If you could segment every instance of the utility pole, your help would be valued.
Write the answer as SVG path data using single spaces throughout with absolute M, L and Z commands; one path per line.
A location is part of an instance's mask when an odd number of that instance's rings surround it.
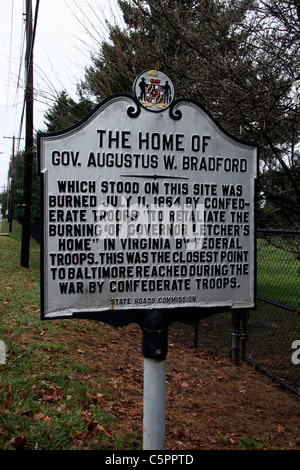
M 15 136 L 13 136 L 13 140 L 12 157 L 10 173 L 10 197 L 9 216 L 9 231 L 11 234 L 12 230 L 13 210 L 13 198 L 14 178 L 14 163 L 15 143 Z
M 31 198 L 32 176 L 33 146 L 33 63 L 32 18 L 32 0 L 26 0 L 26 54 L 25 58 L 26 68 L 26 85 L 25 96 L 26 112 L 25 117 L 26 121 L 25 128 L 25 143 L 24 166 L 23 198 L 22 209 L 22 235 L 21 258 L 21 266 L 28 268 L 29 266 L 30 230 L 31 214 Z
M 15 143 L 16 137 L 15 136 L 11 137 L 5 137 L 4 135 L 4 138 L 13 140 L 12 149 L 12 157 L 10 171 L 10 184 L 8 188 L 9 188 L 9 231 L 11 234 L 12 230 L 13 212 L 13 204 L 14 184 L 14 167 L 15 147 Z M 17 139 L 21 140 L 23 138 L 17 138 Z

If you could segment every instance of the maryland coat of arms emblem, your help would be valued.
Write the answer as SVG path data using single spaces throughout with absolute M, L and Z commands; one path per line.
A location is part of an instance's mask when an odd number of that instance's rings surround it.
M 147 70 L 140 74 L 136 79 L 133 87 L 135 96 L 143 107 L 146 109 L 157 112 L 162 111 L 169 107 L 174 99 L 174 87 L 169 77 L 164 73 L 158 70 Z

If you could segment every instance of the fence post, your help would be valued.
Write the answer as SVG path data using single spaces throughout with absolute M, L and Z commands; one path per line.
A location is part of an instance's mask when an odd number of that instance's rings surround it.
M 239 365 L 240 361 L 240 348 L 241 326 L 241 312 L 238 310 L 233 310 L 232 313 L 232 318 L 231 339 L 231 358 L 236 365 Z
M 241 356 L 242 360 L 245 360 L 246 358 L 246 342 L 248 337 L 247 330 L 247 324 L 249 316 L 249 312 L 250 311 L 246 310 L 242 312 L 242 322 L 241 341 L 242 339 L 241 348 Z
M 194 348 L 197 349 L 198 347 L 198 337 L 199 323 L 197 320 L 194 325 Z

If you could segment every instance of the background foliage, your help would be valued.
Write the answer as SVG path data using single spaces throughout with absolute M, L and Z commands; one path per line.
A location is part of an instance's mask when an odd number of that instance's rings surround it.
M 91 53 L 91 65 L 87 67 L 85 75 L 78 85 L 78 101 L 71 100 L 66 89 L 58 92 L 56 101 L 45 115 L 46 131 L 56 131 L 70 126 L 86 115 L 99 101 L 115 93 L 132 93 L 132 85 L 137 75 L 147 68 L 160 69 L 170 76 L 175 86 L 177 98 L 188 97 L 199 101 L 218 121 L 225 129 L 236 137 L 259 144 L 260 152 L 260 176 L 258 184 L 258 222 L 261 227 L 300 227 L 300 199 L 299 114 L 297 104 L 295 84 L 300 78 L 300 0 L 199 0 L 118 0 L 125 26 L 109 25 L 109 39 L 102 42 L 98 52 Z M 20 204 L 18 191 L 15 193 L 15 207 Z M 34 204 L 39 200 L 34 194 Z

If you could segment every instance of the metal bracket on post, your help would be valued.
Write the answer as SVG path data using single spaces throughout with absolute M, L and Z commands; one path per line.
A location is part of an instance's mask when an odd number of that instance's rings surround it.
M 143 342 L 144 370 L 144 400 L 143 423 L 143 450 L 164 450 L 165 442 L 165 392 L 166 370 L 166 360 L 168 344 L 168 326 L 163 311 L 157 310 L 153 310 L 147 315 L 143 329 Z
M 164 312 L 160 310 L 152 310 L 148 315 L 145 320 L 143 331 L 143 344 L 142 342 L 143 350 L 143 356 L 147 358 L 161 361 L 165 359 L 167 355 L 168 341 L 168 326 L 166 321 Z

